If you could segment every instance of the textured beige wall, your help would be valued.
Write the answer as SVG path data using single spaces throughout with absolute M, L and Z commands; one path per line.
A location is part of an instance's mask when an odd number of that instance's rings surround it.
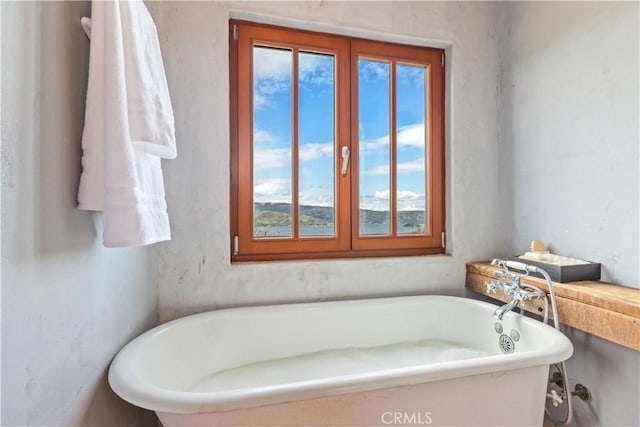
M 500 169 L 508 171 L 508 186 L 501 193 L 509 196 L 504 211 L 511 214 L 511 242 L 503 254 L 522 252 L 532 238 L 543 239 L 556 253 L 601 262 L 603 266 L 603 279 L 629 286 L 640 287 L 639 198 L 640 187 L 639 162 L 640 11 L 638 2 L 515 2 L 505 6 L 501 37 L 502 59 L 500 139 L 502 156 Z M 574 343 L 575 351 L 567 365 L 572 386 L 579 382 L 590 388 L 594 399 L 588 403 L 574 398 L 577 426 L 625 426 L 640 425 L 640 353 L 567 327 L 566 333 Z
M 511 251 L 524 251 L 532 239 L 542 239 L 554 252 L 603 263 L 603 280 L 640 288 L 640 227 L 639 63 L 640 49 L 639 2 L 520 2 L 508 5 L 504 47 L 502 91 L 504 104 L 501 122 L 505 131 L 501 142 L 510 149 L 511 155 L 503 160 L 512 165 L 512 213 L 514 225 Z
M 157 316 L 156 253 L 155 248 L 110 250 L 102 247 L 100 215 L 76 210 L 76 194 L 80 168 L 80 139 L 83 122 L 89 44 L 79 24 L 80 17 L 91 12 L 88 2 L 1 2 L 2 9 L 2 398 L 2 426 L 145 426 L 155 426 L 155 415 L 124 403 L 113 394 L 106 381 L 106 372 L 111 359 L 122 346 L 141 331 L 155 324 Z

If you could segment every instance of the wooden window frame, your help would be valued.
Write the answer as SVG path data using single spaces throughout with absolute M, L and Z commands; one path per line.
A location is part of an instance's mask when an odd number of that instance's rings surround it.
M 376 41 L 236 20 L 230 20 L 229 28 L 231 172 L 231 262 L 283 260 L 426 255 L 444 253 L 445 207 L 444 110 L 444 51 L 440 49 Z M 253 113 L 251 63 L 251 52 L 254 45 L 292 49 L 293 58 L 300 51 L 332 54 L 335 58 L 335 143 L 334 167 L 336 204 L 335 225 L 336 235 L 332 237 L 300 237 L 268 239 L 253 237 L 252 117 Z M 359 236 L 358 159 L 358 61 L 360 57 L 379 59 L 392 63 L 407 63 L 425 65 L 429 74 L 427 94 L 426 133 L 427 142 L 426 163 L 427 197 L 425 209 L 427 222 L 427 235 Z M 297 130 L 297 68 L 294 64 L 292 72 L 292 127 Z M 394 82 L 391 82 L 390 109 L 392 154 L 396 138 Z M 297 195 L 297 132 L 293 131 L 292 154 L 293 163 L 292 194 Z M 346 175 L 341 174 L 339 148 L 345 145 L 349 147 L 351 153 L 350 164 Z M 292 222 L 297 223 L 298 207 L 295 195 L 292 205 Z M 395 231 L 395 205 L 393 201 L 390 213 L 391 230 Z M 391 176 L 395 176 L 395 158 L 391 156 L 392 171 Z M 395 200 L 395 185 L 392 181 L 390 192 Z

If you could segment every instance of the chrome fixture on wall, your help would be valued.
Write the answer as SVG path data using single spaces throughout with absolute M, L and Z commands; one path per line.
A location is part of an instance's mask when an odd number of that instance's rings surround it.
M 539 267 L 514 261 L 507 261 L 496 258 L 490 264 L 501 269 L 494 272 L 493 276 L 496 281 L 486 281 L 488 294 L 500 291 L 511 298 L 509 302 L 495 310 L 493 317 L 500 322 L 506 313 L 515 309 L 522 302 L 534 300 L 544 300 L 543 322 L 548 324 L 550 301 L 553 320 L 553 326 L 560 331 L 556 300 L 553 283 L 545 270 Z M 571 423 L 573 416 L 573 408 L 571 396 L 576 396 L 585 401 L 592 399 L 589 390 L 581 384 L 576 385 L 574 391 L 570 391 L 570 387 L 565 362 L 552 365 L 556 370 L 549 379 L 549 385 L 550 389 L 546 395 L 553 407 L 558 407 L 566 402 L 567 406 L 567 412 L 564 420 L 557 420 L 546 407 L 545 412 L 555 424 L 564 425 Z M 521 283 L 521 279 L 527 277 L 531 273 L 537 273 L 543 276 L 547 283 L 549 295 L 533 285 Z M 510 338 L 503 334 L 500 338 L 499 344 L 503 352 L 513 351 L 514 341 L 506 342 L 505 337 Z M 502 325 L 497 321 L 495 325 L 496 332 L 502 333 Z

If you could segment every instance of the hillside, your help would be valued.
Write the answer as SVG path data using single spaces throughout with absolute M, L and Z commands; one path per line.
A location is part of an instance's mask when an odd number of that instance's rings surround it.
M 291 204 L 287 203 L 255 203 L 256 219 L 256 224 L 260 226 L 291 225 Z M 326 226 L 334 223 L 334 212 L 332 207 L 301 205 L 300 208 L 301 220 L 301 224 L 307 226 Z M 399 223 L 406 227 L 418 227 L 424 225 L 424 211 L 398 211 Z M 367 224 L 387 224 L 389 220 L 389 213 L 386 211 L 380 211 L 361 209 L 360 215 L 361 222 Z

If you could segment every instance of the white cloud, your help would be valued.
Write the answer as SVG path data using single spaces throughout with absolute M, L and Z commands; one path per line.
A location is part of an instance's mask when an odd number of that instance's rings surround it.
M 425 196 L 426 195 L 405 190 L 399 190 L 397 193 L 397 202 L 398 210 L 402 211 L 419 210 L 425 210 Z
M 370 194 L 365 194 L 360 196 L 359 205 L 360 209 L 364 209 L 380 211 L 389 211 L 389 194 L 388 190 L 386 191 L 376 191 L 374 195 Z
M 388 189 L 386 190 L 375 191 L 373 195 L 369 194 L 360 196 L 360 208 L 381 211 L 388 211 L 390 207 L 390 192 Z
M 414 160 L 397 164 L 397 173 L 405 173 L 424 172 L 425 168 L 425 158 L 423 157 Z
M 359 65 L 359 71 L 360 77 L 364 80 L 389 80 L 389 71 L 390 67 L 389 63 L 385 62 L 374 61 L 368 60 L 362 60 Z
M 424 194 L 422 194 L 406 190 L 399 190 L 397 193 L 397 199 L 400 201 L 413 201 L 420 200 L 424 199 Z
M 369 152 L 376 151 L 380 149 L 388 149 L 389 143 L 389 135 L 385 135 L 385 136 L 377 138 L 373 140 L 364 140 L 359 142 L 359 150 L 362 152 Z
M 334 153 L 334 146 L 332 141 L 327 143 L 304 143 L 299 146 L 299 150 L 298 154 L 300 161 L 309 161 L 324 157 L 332 157 Z
M 360 173 L 363 175 L 389 175 L 390 171 L 390 169 L 388 165 L 380 165 L 370 169 L 364 170 Z
M 256 148 L 254 152 L 254 164 L 257 169 L 265 169 L 285 167 L 290 167 L 292 160 L 292 156 L 291 149 L 287 148 Z M 333 156 L 334 151 L 333 143 L 306 143 L 300 145 L 298 154 L 300 162 L 316 160 L 325 157 L 329 158 Z M 264 142 L 271 142 L 276 140 L 266 132 L 259 135 L 254 136 L 255 143 Z
M 289 50 L 257 47 L 253 49 L 253 74 L 255 80 L 271 79 L 280 81 L 291 78 L 292 68 L 292 52 Z
M 424 210 L 425 206 L 425 196 L 426 195 L 406 190 L 399 190 L 397 193 L 396 203 L 399 211 L 420 210 Z M 384 211 L 389 210 L 390 203 L 389 199 L 390 195 L 390 190 L 381 190 L 376 192 L 372 195 L 364 195 L 360 197 L 360 208 L 373 210 Z
M 257 47 L 253 51 L 253 71 L 254 85 L 253 100 L 255 109 L 259 110 L 268 104 L 270 97 L 280 92 L 291 89 L 292 83 L 293 58 L 291 50 Z M 334 74 L 333 57 L 325 55 L 301 53 L 299 57 L 299 82 L 317 85 L 333 84 Z
M 329 194 L 324 194 L 316 190 L 314 191 L 301 191 L 300 195 L 299 200 L 300 205 L 321 206 L 334 206 L 335 202 L 333 196 Z
M 258 169 L 263 169 L 285 167 L 291 166 L 291 150 L 283 148 L 275 148 L 273 149 L 256 149 L 254 152 L 254 167 Z
M 401 127 L 399 128 L 396 140 L 399 148 L 404 147 L 424 148 L 426 139 L 424 122 Z M 390 142 L 389 134 L 371 140 L 363 140 L 359 142 L 360 150 L 366 152 L 378 150 L 383 148 L 387 149 Z M 362 133 L 362 126 L 360 126 L 360 133 Z
M 416 86 L 416 89 L 420 88 L 423 89 L 425 85 L 426 69 L 425 67 L 420 65 L 398 64 L 397 73 L 397 78 L 400 82 L 404 83 L 408 83 Z
M 382 200 L 389 200 L 390 192 L 389 190 L 385 190 L 381 191 L 376 191 L 374 197 L 375 199 Z
M 256 202 L 270 202 L 275 203 L 280 202 L 291 203 L 291 182 L 289 179 L 281 178 L 272 178 L 270 179 L 265 179 L 261 180 L 254 185 L 254 197 Z
M 256 202 L 267 203 L 291 203 L 292 199 L 292 193 L 291 180 L 284 178 L 269 178 L 259 180 L 254 186 L 254 197 Z M 335 206 L 335 201 L 331 189 L 327 190 L 327 188 L 319 184 L 310 184 L 301 189 L 299 195 L 299 205 L 324 206 Z
M 425 168 L 425 157 L 397 164 L 397 174 L 407 173 L 424 172 Z M 369 169 L 362 171 L 362 175 L 387 175 L 390 173 L 390 169 L 388 165 L 380 165 Z
M 253 49 L 253 76 L 254 80 L 253 101 L 255 110 L 259 110 L 268 104 L 270 96 L 291 87 L 292 59 L 292 52 L 287 50 L 257 47 Z
M 400 128 L 397 137 L 397 143 L 399 147 L 408 146 L 421 148 L 425 148 L 425 142 L 426 138 L 425 131 L 425 127 L 424 123 L 415 124 L 406 126 Z
M 299 78 L 301 82 L 316 85 L 332 85 L 334 82 L 334 65 L 333 56 L 308 53 L 301 53 L 299 57 Z
M 262 143 L 270 143 L 276 141 L 275 137 L 269 133 L 260 129 L 255 129 L 254 132 L 253 138 L 253 142 L 257 144 Z

